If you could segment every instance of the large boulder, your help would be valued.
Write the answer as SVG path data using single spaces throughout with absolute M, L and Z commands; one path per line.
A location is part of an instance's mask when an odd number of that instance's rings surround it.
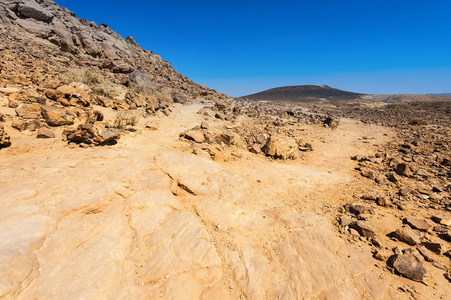
M 8 147 L 12 144 L 10 142 L 10 138 L 9 136 L 4 129 L 4 126 L 0 124 L 0 148 Z
M 120 130 L 113 128 L 106 128 L 104 124 L 100 123 L 87 123 L 79 126 L 75 129 L 71 128 L 66 129 L 63 133 L 63 137 L 70 141 L 77 143 L 82 143 L 98 145 L 102 145 L 114 143 L 118 139 L 120 138 Z
M 39 21 L 48 22 L 52 21 L 53 17 L 53 14 L 48 10 L 42 7 L 36 2 L 34 0 L 30 0 L 22 3 L 18 6 L 18 12 L 21 17 L 25 17 L 34 19 Z
M 42 115 L 46 121 L 47 124 L 51 126 L 59 126 L 70 125 L 74 124 L 74 115 L 71 113 L 67 111 L 56 108 L 52 106 L 42 106 Z
M 295 140 L 291 138 L 280 136 L 272 135 L 268 140 L 262 150 L 266 155 L 279 159 L 296 159 L 298 156 L 298 146 Z
M 141 72 L 135 69 L 128 76 L 126 84 L 129 87 L 135 86 L 146 87 L 151 86 L 154 84 L 148 76 Z

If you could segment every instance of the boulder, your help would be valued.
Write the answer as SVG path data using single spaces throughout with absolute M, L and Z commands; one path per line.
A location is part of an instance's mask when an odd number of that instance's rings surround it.
M 148 76 L 141 72 L 135 69 L 128 76 L 126 84 L 128 87 L 137 86 L 145 87 L 155 85 L 152 81 Z
M 113 143 L 120 138 L 120 130 L 115 128 L 106 128 L 104 124 L 98 122 L 93 124 L 91 123 L 87 123 L 80 125 L 75 129 L 73 128 L 69 128 L 63 131 L 63 136 L 66 140 L 71 141 L 77 143 L 81 143 L 99 145 L 103 145 Z
M 408 217 L 404 220 L 406 224 L 407 224 L 414 229 L 415 229 L 426 232 L 427 231 L 433 226 L 430 224 L 425 220 L 412 217 Z
M 368 213 L 373 213 L 373 209 L 370 207 L 357 204 L 353 203 L 355 204 L 346 204 L 344 207 L 346 211 L 355 215 L 358 216 L 361 214 Z
M 0 148 L 8 147 L 12 144 L 10 142 L 10 138 L 9 136 L 4 129 L 4 127 L 1 123 L 0 125 Z
M 418 257 L 414 253 L 405 251 L 405 253 L 396 255 L 393 257 L 392 264 L 396 271 L 408 278 L 414 281 L 422 281 L 427 272 L 423 265 L 422 260 Z
M 76 82 L 72 82 L 72 83 L 58 87 L 56 91 L 64 95 L 63 99 L 64 98 L 68 100 L 68 103 L 64 103 L 61 101 L 63 105 L 66 104 L 75 106 L 78 105 L 85 107 L 89 106 L 92 98 L 92 91 L 90 87 L 82 83 Z
M 39 21 L 48 22 L 52 21 L 53 17 L 53 14 L 48 10 L 42 7 L 36 2 L 34 0 L 30 0 L 22 3 L 18 6 L 18 12 L 21 17 L 25 17 L 34 19 Z
M 420 238 L 420 237 L 414 230 L 407 226 L 403 226 L 394 232 L 392 235 L 398 240 L 413 246 L 421 243 Z
M 16 114 L 20 117 L 24 119 L 39 119 L 41 116 L 41 105 L 37 103 L 34 103 L 30 104 L 23 104 L 16 109 Z
M 38 131 L 37 134 L 37 138 L 55 138 L 55 133 L 49 128 L 45 127 L 41 127 Z
M 272 135 L 268 140 L 262 149 L 265 155 L 273 157 L 279 159 L 296 159 L 298 156 L 298 146 L 295 140 L 291 138 L 279 136 Z
M 360 235 L 365 237 L 368 238 L 373 238 L 375 235 L 375 228 L 373 224 L 371 222 L 367 221 L 357 220 L 359 221 L 355 221 L 350 224 L 349 227 L 355 229 Z
M 180 93 L 173 93 L 172 92 L 171 97 L 174 103 L 179 103 L 184 104 L 188 102 L 188 98 L 187 96 Z
M 200 130 L 190 130 L 184 133 L 186 139 L 192 140 L 198 143 L 201 143 L 205 142 L 205 137 L 204 133 Z
M 11 124 L 11 127 L 16 129 L 20 131 L 26 130 L 27 126 L 27 122 L 26 122 L 23 120 L 13 120 Z
M 42 106 L 42 115 L 44 118 L 47 124 L 51 126 L 59 126 L 70 125 L 74 124 L 74 115 L 71 113 L 67 111 L 56 108 L 52 106 Z
M 329 117 L 324 121 L 324 125 L 326 125 L 332 128 L 333 129 L 337 128 L 339 124 L 339 121 L 330 117 Z
M 395 171 L 398 175 L 407 177 L 411 177 L 412 175 L 412 173 L 409 167 L 406 163 L 401 163 L 397 165 Z

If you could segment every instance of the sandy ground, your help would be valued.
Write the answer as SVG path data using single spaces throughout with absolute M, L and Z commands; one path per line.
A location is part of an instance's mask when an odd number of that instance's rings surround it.
M 350 156 L 374 154 L 378 145 L 394 139 L 395 135 L 390 129 L 343 119 L 336 131 L 315 125 L 299 125 L 299 131 L 315 150 L 294 161 L 272 161 L 265 157 L 237 149 L 235 159 L 227 162 L 216 162 L 190 153 L 189 143 L 178 138 L 181 132 L 200 124 L 204 117 L 197 113 L 201 105 L 177 106 L 170 117 L 154 117 L 141 121 L 137 131 L 123 135 L 117 145 L 92 148 L 71 148 L 59 139 L 41 140 L 7 127 L 13 146 L 0 151 L 0 262 L 0 294 L 7 298 L 30 299 L 156 299 L 281 299 L 445 299 L 450 292 L 446 280 L 417 283 L 389 273 L 384 264 L 371 258 L 371 248 L 365 240 L 340 234 L 334 224 L 337 212 L 343 204 L 353 202 L 355 194 L 368 189 L 367 183 L 353 170 L 356 165 Z M 148 120 L 160 128 L 152 132 L 143 126 Z M 106 118 L 111 117 L 111 112 L 105 110 Z

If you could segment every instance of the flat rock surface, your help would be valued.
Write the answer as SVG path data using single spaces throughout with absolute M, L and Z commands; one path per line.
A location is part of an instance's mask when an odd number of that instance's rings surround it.
M 356 152 L 366 156 L 376 149 L 371 145 L 360 143 L 358 137 L 372 133 L 379 143 L 389 139 L 392 134 L 388 129 L 360 124 L 354 121 L 343 119 L 334 131 L 315 125 L 305 126 L 311 136 L 326 141 L 314 143 L 314 151 L 304 158 L 292 161 L 271 161 L 267 158 L 246 152 L 236 161 L 218 162 L 188 152 L 188 142 L 179 140 L 179 133 L 200 124 L 203 117 L 196 113 L 202 105 L 174 105 L 172 117 L 157 117 L 153 119 L 159 130 L 145 131 L 145 119 L 138 126 L 142 131 L 124 135 L 115 146 L 90 148 L 70 148 L 59 139 L 45 141 L 22 135 L 16 130 L 12 132 L 13 147 L 2 149 L 0 157 L 0 275 L 0 296 L 11 299 L 105 299 L 122 298 L 145 299 L 380 299 L 407 299 L 406 295 L 398 290 L 404 279 L 376 267 L 369 246 L 348 244 L 332 224 L 335 217 L 334 207 L 342 207 L 352 194 L 349 189 L 357 183 L 353 173 L 354 163 L 348 158 Z M 445 285 L 437 293 L 447 294 Z

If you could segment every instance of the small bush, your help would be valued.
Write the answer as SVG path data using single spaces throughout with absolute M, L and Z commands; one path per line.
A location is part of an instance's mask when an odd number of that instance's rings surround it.
M 109 80 L 105 79 L 102 75 L 95 72 L 87 68 L 78 69 L 74 68 L 61 75 L 61 80 L 67 83 L 74 82 L 80 82 L 89 86 L 90 86 L 93 91 L 98 94 L 109 98 L 113 98 L 119 95 L 119 93 L 117 89 Z
M 138 112 L 136 111 L 119 111 L 117 115 L 113 127 L 114 128 L 122 129 L 127 126 L 135 126 L 138 124 L 140 117 Z
M 159 102 L 170 103 L 174 102 L 173 101 L 171 95 L 171 89 L 169 88 L 160 87 L 153 85 L 151 86 L 135 85 L 131 87 L 133 91 L 145 97 L 152 97 L 156 98 Z
M 420 118 L 416 118 L 409 120 L 408 124 L 411 125 L 428 125 L 428 121 L 424 119 Z

